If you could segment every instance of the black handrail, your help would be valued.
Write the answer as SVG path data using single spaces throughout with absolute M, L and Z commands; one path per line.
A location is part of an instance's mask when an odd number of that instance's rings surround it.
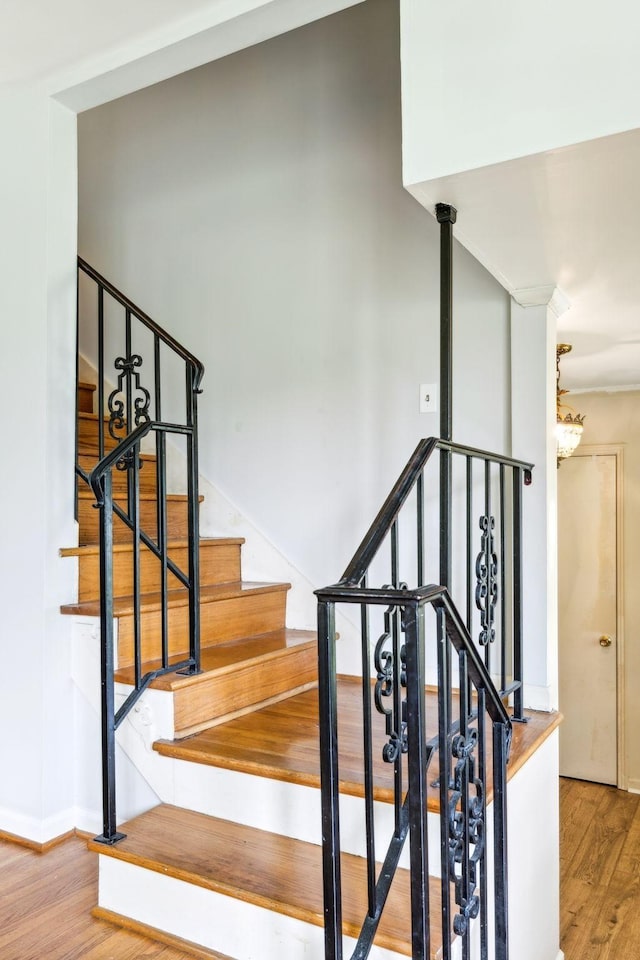
M 100 579 L 103 835 L 96 839 L 111 845 L 124 836 L 117 830 L 116 805 L 115 733 L 118 727 L 151 681 L 162 674 L 178 671 L 192 673 L 200 671 L 200 645 L 197 400 L 204 371 L 204 365 L 91 266 L 78 257 L 78 268 L 96 284 L 97 358 L 97 394 L 98 463 L 84 470 L 77 457 L 76 473 L 93 491 L 100 514 Z M 133 690 L 116 712 L 114 687 L 115 657 L 113 622 L 114 614 L 114 581 L 113 562 L 114 516 L 132 543 L 131 576 L 133 587 L 132 608 Z M 169 554 L 166 453 L 166 435 L 180 435 L 186 439 L 186 460 L 188 569 L 183 571 Z M 160 599 L 160 636 L 153 655 L 143 652 L 141 562 L 143 547 L 158 564 Z M 166 348 L 185 363 L 185 389 L 184 422 L 169 422 L 162 417 L 162 349 Z M 169 631 L 169 574 L 186 590 L 188 602 L 188 653 L 171 654 Z M 155 434 L 155 516 L 151 528 L 143 530 L 140 503 L 141 442 L 150 435 Z M 124 351 L 113 359 L 112 377 L 107 397 L 104 386 L 109 383 L 107 355 L 111 341 L 107 329 L 106 297 L 111 297 L 124 311 Z M 153 335 L 153 354 L 147 370 L 141 355 L 134 351 L 134 319 Z M 125 506 L 114 501 L 113 470 L 126 472 Z M 115 444 L 113 450 L 105 451 L 105 425 Z M 143 673 L 144 660 L 161 661 Z
M 163 342 L 178 356 L 193 366 L 195 372 L 194 389 L 199 391 L 204 372 L 204 365 L 192 354 L 119 290 L 82 258 L 78 255 L 78 265 L 81 270 L 95 281 L 101 289 L 107 292 L 127 310 L 136 317 L 155 335 Z
M 358 584 L 366 572 L 416 483 L 419 477 L 435 450 L 439 449 L 467 457 L 516 469 L 523 471 L 524 485 L 531 485 L 533 464 L 438 438 L 432 437 L 420 441 L 415 450 L 344 572 L 339 583 Z

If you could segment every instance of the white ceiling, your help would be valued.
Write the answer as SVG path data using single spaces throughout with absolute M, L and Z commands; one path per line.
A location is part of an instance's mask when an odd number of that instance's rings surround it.
M 206 10 L 225 7 L 227 0 L 111 0 L 107 3 L 102 0 L 0 0 L 0 81 L 10 82 L 40 78 L 76 62 L 80 62 L 148 33 L 150 26 L 156 31 L 186 20 Z
M 449 202 L 458 208 L 456 235 L 510 291 L 553 285 L 560 287 L 572 304 L 558 321 L 558 339 L 573 344 L 573 352 L 562 361 L 562 385 L 574 389 L 617 388 L 640 385 L 640 131 L 636 130 L 428 182 L 420 188 L 423 202 L 427 191 L 430 200 Z

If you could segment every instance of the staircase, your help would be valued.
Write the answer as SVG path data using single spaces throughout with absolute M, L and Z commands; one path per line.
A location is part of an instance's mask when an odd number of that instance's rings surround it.
M 417 687 L 424 723 L 423 796 L 416 809 L 424 821 L 423 845 L 432 851 L 421 892 L 429 951 L 415 934 L 415 844 L 391 842 L 392 860 L 385 849 L 389 838 L 409 836 L 403 796 L 414 760 L 401 746 L 390 763 L 389 746 L 396 736 L 388 719 L 404 717 L 399 669 L 401 622 L 399 601 L 450 603 L 445 595 L 409 593 L 399 578 L 396 533 L 392 533 L 392 586 L 369 592 L 360 573 L 318 593 L 323 608 L 338 602 L 390 603 L 373 667 L 367 660 L 361 677 L 337 677 L 326 669 L 335 632 L 323 630 L 320 646 L 322 715 L 319 711 L 317 635 L 285 627 L 288 583 L 255 583 L 241 580 L 241 538 L 198 539 L 200 646 L 194 671 L 192 585 L 185 585 L 194 520 L 185 495 L 167 491 L 156 454 L 134 448 L 134 459 L 111 471 L 113 502 L 135 520 L 128 524 L 115 511 L 108 541 L 113 564 L 109 577 L 114 621 L 113 679 L 120 710 L 113 709 L 112 738 L 124 706 L 134 704 L 154 738 L 144 745 L 131 713 L 121 727 L 130 755 L 158 796 L 158 805 L 88 843 L 100 860 L 99 900 L 94 914 L 197 956 L 229 960 L 338 960 L 342 955 L 375 960 L 464 960 L 487 955 L 487 932 L 469 906 L 469 923 L 462 928 L 452 912 L 454 890 L 463 903 L 476 882 L 468 876 L 475 839 L 457 861 L 435 856 L 467 809 L 467 799 L 451 800 L 453 783 L 438 776 L 440 754 L 464 733 L 470 744 L 481 726 L 466 691 L 488 675 L 489 654 L 484 667 L 455 611 L 441 607 L 448 632 L 461 639 L 460 664 L 469 677 L 449 694 L 447 727 L 442 722 L 443 695 L 423 682 Z M 60 552 L 78 562 L 78 600 L 62 608 L 68 615 L 104 619 L 100 538 L 105 539 L 87 477 L 119 445 L 94 384 L 80 382 L 78 392 L 78 490 L 79 545 Z M 520 679 L 506 689 L 503 667 L 502 700 L 515 696 L 523 723 L 514 726 L 508 778 L 522 777 L 523 762 L 552 736 L 559 717 L 522 712 Z M 491 775 L 491 749 L 482 762 L 483 822 L 505 828 L 505 785 Z M 115 813 L 114 756 L 106 731 L 105 806 Z M 523 782 L 527 803 L 535 804 L 541 776 L 537 770 Z M 475 788 L 472 750 L 464 753 L 464 789 Z M 502 458 L 499 470 L 514 469 L 514 492 L 524 467 Z M 392 640 L 395 666 L 379 651 L 384 638 Z M 381 709 L 382 687 L 392 696 L 393 710 Z M 363 651 L 372 646 L 363 611 Z M 483 610 L 483 629 L 492 630 L 492 611 Z M 450 446 L 469 460 L 480 452 Z M 509 745 L 494 735 L 493 754 Z M 483 555 L 490 557 L 491 546 L 483 535 Z M 364 544 L 366 557 L 373 556 L 372 540 Z M 166 540 L 166 554 L 153 548 Z M 333 710 L 336 728 L 326 726 Z M 339 836 L 330 835 L 339 819 Z M 497 960 L 508 955 L 496 947 Z
M 168 699 L 172 727 L 152 747 L 172 770 L 167 779 L 179 778 L 188 764 L 180 805 L 163 803 L 120 827 L 126 838 L 110 847 L 93 840 L 89 846 L 100 855 L 100 896 L 96 914 L 205 956 L 266 957 L 321 957 L 323 952 L 322 867 L 320 825 L 316 634 L 285 628 L 287 583 L 254 583 L 241 580 L 241 538 L 215 538 L 200 540 L 201 671 L 193 675 L 166 673 L 150 683 L 150 689 Z M 114 520 L 113 573 L 114 613 L 117 620 L 116 682 L 124 693 L 134 686 L 134 617 L 131 532 Z M 84 618 L 100 616 L 100 555 L 95 498 L 85 485 L 78 490 L 79 547 L 62 549 L 61 555 L 78 560 L 78 601 L 63 607 L 63 613 Z M 140 562 L 140 628 L 143 675 L 157 669 L 160 598 L 158 559 L 143 547 Z M 411 932 L 407 870 L 395 887 L 390 910 L 377 938 L 382 957 L 411 955 Z M 366 908 L 365 859 L 355 853 L 344 855 L 348 885 L 345 933 L 356 939 Z M 95 385 L 79 384 L 79 461 L 87 472 L 98 462 L 98 416 L 93 412 Z M 171 661 L 182 661 L 188 654 L 187 594 L 175 577 L 169 581 L 169 648 Z M 168 497 L 169 554 L 179 566 L 185 567 L 187 546 L 186 497 L 175 494 Z M 155 456 L 144 453 L 140 479 L 140 500 L 153 536 L 156 511 Z M 344 787 L 351 798 L 362 798 L 363 786 L 358 761 L 361 733 L 354 709 L 346 731 L 353 768 Z M 391 798 L 392 771 L 380 761 L 378 774 L 380 797 Z M 361 685 L 345 678 L 341 686 L 345 704 L 359 703 Z M 127 503 L 127 472 L 114 472 L 114 499 Z M 232 772 L 224 790 L 208 776 L 211 770 Z M 360 813 L 357 802 L 352 814 L 354 835 Z M 116 441 L 105 433 L 105 450 L 113 449 Z M 226 819 L 235 806 L 240 823 Z M 437 879 L 434 883 L 434 912 L 437 919 Z M 239 791 L 230 803 L 229 790 Z

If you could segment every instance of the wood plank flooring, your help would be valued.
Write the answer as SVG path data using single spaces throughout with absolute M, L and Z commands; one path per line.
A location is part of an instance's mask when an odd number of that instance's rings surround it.
M 561 946 L 567 960 L 633 960 L 640 957 L 640 797 L 609 786 L 562 778 L 560 782 L 560 868 L 561 872 L 560 921 Z
M 72 960 L 192 960 L 195 952 L 185 952 L 92 917 L 91 912 L 97 902 L 97 856 L 87 850 L 85 840 L 73 837 L 43 854 L 5 840 L 0 840 L 0 957 L 4 960 Z M 211 952 L 198 951 L 195 956 L 216 958 Z

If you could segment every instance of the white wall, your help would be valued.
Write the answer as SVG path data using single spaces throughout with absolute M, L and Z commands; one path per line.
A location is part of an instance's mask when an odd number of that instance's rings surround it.
M 593 0 L 541 0 L 535 4 L 524 0 L 486 0 L 481 4 L 466 0 L 453 4 L 402 0 L 404 180 L 407 185 L 639 127 L 640 107 L 636 93 L 640 80 L 636 47 L 640 23 L 639 7 L 625 0 L 613 0 L 604 7 Z
M 0 780 L 0 827 L 40 840 L 72 827 L 73 783 L 73 722 L 68 633 L 60 629 L 59 605 L 74 587 L 71 570 L 66 574 L 56 556 L 58 547 L 74 540 L 72 487 L 74 386 L 73 344 L 75 335 L 73 273 L 67 269 L 75 247 L 75 118 L 63 107 L 49 102 L 37 88 L 0 88 L 0 122 L 4 143 L 0 156 L 0 207 L 3 211 L 0 250 L 3 280 L 0 286 L 0 316 L 2 320 L 2 391 L 4 468 L 0 476 L 0 501 L 4 507 L 0 544 L 0 592 L 2 667 L 0 674 L 0 721 L 4 775 Z
M 337 579 L 418 439 L 437 432 L 437 416 L 418 414 L 418 383 L 438 381 L 438 226 L 402 189 L 397 5 L 372 1 L 85 114 L 79 117 L 80 197 L 79 251 L 203 360 L 207 369 L 200 409 L 202 470 L 317 586 Z M 460 248 L 456 248 L 455 437 L 472 444 L 505 450 L 508 439 L 508 302 L 503 290 Z

